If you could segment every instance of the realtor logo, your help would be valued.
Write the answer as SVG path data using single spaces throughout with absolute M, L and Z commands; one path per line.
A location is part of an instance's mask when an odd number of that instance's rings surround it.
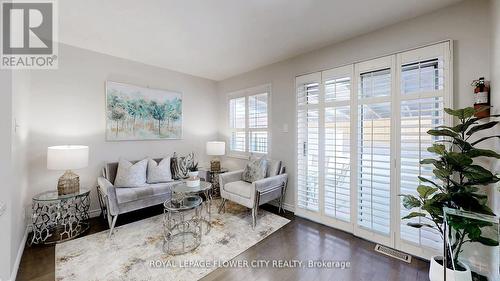
M 6 2 L 2 3 L 2 47 L 1 68 L 12 69 L 52 69 L 57 68 L 57 43 L 55 39 L 55 3 L 51 1 L 45 2 Z

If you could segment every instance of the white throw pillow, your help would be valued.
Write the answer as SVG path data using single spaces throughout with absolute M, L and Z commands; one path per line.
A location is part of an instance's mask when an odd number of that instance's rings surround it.
M 172 181 L 172 177 L 170 167 L 170 158 L 164 158 L 158 163 L 152 159 L 148 159 L 147 172 L 147 182 L 150 183 L 156 183 L 167 182 Z
M 144 159 L 133 164 L 129 161 L 122 159 L 120 159 L 114 184 L 117 187 L 136 187 L 143 186 L 146 182 L 146 174 L 148 159 Z

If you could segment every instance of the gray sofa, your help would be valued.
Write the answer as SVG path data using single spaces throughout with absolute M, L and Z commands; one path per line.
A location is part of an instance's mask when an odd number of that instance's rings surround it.
M 111 163 L 106 163 L 102 171 L 102 175 L 97 178 L 97 186 L 99 201 L 103 215 L 107 218 L 110 229 L 110 234 L 111 237 L 118 215 L 140 209 L 161 204 L 172 197 L 170 188 L 174 185 L 180 183 L 180 181 L 174 181 L 162 183 L 148 184 L 144 184 L 144 186 L 126 188 L 113 186 L 118 167 L 118 161 Z M 162 159 L 154 159 L 158 162 Z M 135 164 L 138 161 L 130 161 Z

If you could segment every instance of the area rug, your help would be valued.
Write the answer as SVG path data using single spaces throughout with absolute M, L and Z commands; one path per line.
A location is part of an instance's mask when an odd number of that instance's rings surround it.
M 260 209 L 256 228 L 252 229 L 250 212 L 244 207 L 228 202 L 226 206 L 226 213 L 218 214 L 216 208 L 219 202 L 215 201 L 212 207 L 211 230 L 208 234 L 203 236 L 200 246 L 192 252 L 187 254 L 174 256 L 166 254 L 162 251 L 163 243 L 163 214 L 125 225 L 116 228 L 112 237 L 108 239 L 108 230 L 56 245 L 55 262 L 55 270 L 56 280 L 78 281 L 101 280 L 197 280 L 218 268 L 280 228 L 287 224 L 290 220 Z

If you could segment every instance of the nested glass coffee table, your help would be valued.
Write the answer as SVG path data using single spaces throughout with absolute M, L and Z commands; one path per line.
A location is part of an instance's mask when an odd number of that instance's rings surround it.
M 167 254 L 175 255 L 184 254 L 194 250 L 200 245 L 202 233 L 200 215 L 202 203 L 202 198 L 197 195 L 192 196 L 187 196 L 178 201 L 174 198 L 166 201 L 164 204 L 164 238 L 163 249 Z
M 202 212 L 201 220 L 206 226 L 205 234 L 209 233 L 211 229 L 211 215 L 212 193 L 212 183 L 204 181 L 200 181 L 200 185 L 196 187 L 188 187 L 185 183 L 181 183 L 176 185 L 171 188 L 173 198 L 181 198 L 185 196 L 194 195 L 202 195 L 205 199 L 202 204 L 202 209 L 204 209 L 204 212 Z

